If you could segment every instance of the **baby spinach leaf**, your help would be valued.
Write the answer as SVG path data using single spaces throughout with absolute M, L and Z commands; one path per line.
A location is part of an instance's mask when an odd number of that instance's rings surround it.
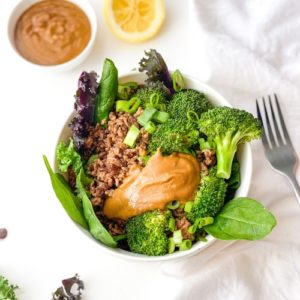
M 97 123 L 101 123 L 103 121 L 108 119 L 109 112 L 111 111 L 115 102 L 115 99 L 117 95 L 118 85 L 118 71 L 113 62 L 109 59 L 105 59 L 102 72 L 101 78 L 97 92 L 96 96 L 95 119 Z
M 229 240 L 239 239 L 252 240 L 258 240 L 263 238 L 268 234 L 269 234 L 276 224 L 276 220 L 272 214 L 261 204 L 255 200 L 248 198 L 244 198 L 240 197 L 230 201 L 227 203 L 216 217 L 214 223 L 204 227 L 205 231 L 215 237 L 215 238 Z
M 205 226 L 204 229 L 205 231 L 214 237 L 221 240 L 236 240 L 236 238 L 222 231 L 220 227 L 218 222 L 214 221 L 214 223 L 208 226 Z
M 94 238 L 100 241 L 107 246 L 115 248 L 117 245 L 117 243 L 106 229 L 99 220 L 95 214 L 92 204 L 84 187 L 84 182 L 86 179 L 86 177 L 82 177 L 84 175 L 82 168 L 76 178 L 76 185 L 78 196 L 82 201 L 84 215 L 89 225 L 89 229 L 91 233 Z
M 83 228 L 88 229 L 88 226 L 84 217 L 83 212 L 82 205 L 80 201 L 73 192 L 66 181 L 62 175 L 58 173 L 54 173 L 50 165 L 46 156 L 43 156 L 44 162 L 48 171 L 51 181 L 53 189 L 57 197 L 61 203 L 65 210 L 72 220 L 82 226 Z

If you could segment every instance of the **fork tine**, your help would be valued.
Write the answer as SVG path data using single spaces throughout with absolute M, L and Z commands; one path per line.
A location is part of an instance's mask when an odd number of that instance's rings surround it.
M 256 99 L 256 104 L 257 114 L 258 118 L 261 123 L 263 127 L 262 140 L 262 142 L 264 146 L 265 147 L 269 148 L 269 144 L 267 140 L 265 132 L 265 128 L 262 117 L 261 118 L 261 113 L 259 107 L 258 102 Z
M 269 139 L 271 147 L 275 147 L 276 145 L 272 129 L 270 123 L 269 117 L 268 115 L 268 111 L 267 111 L 264 97 L 262 98 L 263 100 L 264 111 L 265 115 L 267 128 Z
M 286 142 L 286 144 L 290 144 L 291 146 L 291 141 L 286 127 L 285 124 L 284 118 L 283 118 L 281 110 L 279 104 L 278 99 L 276 94 L 274 94 L 276 104 L 279 117 L 284 138 Z
M 276 137 L 277 135 L 277 139 L 279 146 L 280 146 L 284 144 L 282 139 L 281 134 L 279 130 L 276 118 L 274 113 L 273 106 L 272 104 L 270 95 L 268 95 L 269 105 L 271 109 L 271 112 L 274 126 L 275 132 Z

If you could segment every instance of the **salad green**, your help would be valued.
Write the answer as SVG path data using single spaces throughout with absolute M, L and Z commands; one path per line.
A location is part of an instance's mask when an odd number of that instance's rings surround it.
M 53 189 L 57 197 L 61 203 L 65 210 L 73 221 L 82 226 L 83 228 L 88 229 L 87 222 L 83 215 L 82 203 L 79 199 L 74 193 L 69 185 L 66 181 L 64 177 L 59 173 L 55 173 L 50 166 L 49 162 L 46 156 L 43 156 L 44 162 L 48 171 L 51 181 Z
M 236 153 L 239 145 L 260 137 L 262 132 L 261 123 L 248 112 L 238 109 L 226 107 L 214 107 L 207 96 L 201 92 L 187 87 L 183 76 L 179 70 L 171 73 L 161 55 L 152 48 L 140 62 L 140 71 L 146 73 L 147 79 L 143 84 L 132 82 L 118 83 L 118 70 L 110 59 L 105 59 L 100 82 L 96 81 L 98 75 L 94 72 L 83 72 L 79 79 L 75 100 L 75 115 L 71 122 L 72 136 L 67 144 L 60 142 L 56 150 L 56 159 L 58 167 L 64 176 L 52 170 L 46 157 L 44 161 L 50 177 L 55 194 L 72 220 L 88 230 L 94 238 L 107 246 L 146 255 L 161 255 L 190 249 L 196 242 L 206 242 L 205 235 L 210 234 L 216 238 L 225 240 L 238 239 L 255 240 L 263 238 L 277 225 L 274 216 L 257 201 L 249 198 L 233 198 L 241 183 L 240 166 Z M 163 208 L 140 212 L 126 220 L 106 217 L 103 208 L 116 189 L 121 186 L 131 167 L 145 167 L 149 159 L 159 151 L 164 155 L 172 155 L 177 153 L 190 155 L 199 167 L 200 173 L 196 183 L 194 196 L 183 203 L 177 199 L 173 199 Z
M 0 300 L 17 300 L 16 293 L 15 295 L 15 290 L 19 287 L 16 285 L 14 285 L 9 282 L 4 276 L 0 275 Z
M 205 231 L 217 238 L 228 240 L 240 239 L 251 240 L 258 240 L 263 238 L 273 229 L 276 224 L 276 220 L 272 214 L 260 203 L 255 200 L 248 198 L 236 198 L 236 199 L 229 201 L 222 209 L 216 217 L 213 224 L 205 227 Z
M 109 247 L 115 247 L 118 245 L 113 238 L 101 223 L 94 212 L 92 204 L 84 187 L 84 185 L 90 183 L 88 178 L 83 174 L 82 168 L 76 178 L 76 185 L 78 197 L 81 199 L 82 203 L 84 216 L 89 225 L 89 229 L 93 237 Z
M 112 110 L 118 90 L 118 71 L 115 66 L 113 62 L 109 59 L 105 59 L 102 73 L 101 78 L 97 92 L 96 99 L 95 120 L 97 123 L 101 123 L 107 120 L 109 112 Z

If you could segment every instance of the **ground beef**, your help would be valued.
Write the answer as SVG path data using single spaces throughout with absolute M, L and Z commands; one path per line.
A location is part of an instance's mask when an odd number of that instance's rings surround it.
M 179 208 L 176 209 L 172 211 L 173 213 L 174 218 L 180 218 L 185 216 L 185 212 L 184 209 L 179 207 Z
M 203 162 L 207 167 L 211 167 L 215 165 L 216 163 L 216 154 L 215 150 L 207 149 L 206 150 L 202 150 L 203 158 L 204 156 Z
M 201 176 L 205 176 L 208 175 L 208 167 L 202 162 L 200 162 L 201 174 Z
M 187 239 L 194 240 L 194 235 L 189 233 L 188 230 L 188 229 L 191 224 L 188 220 L 186 216 L 186 213 L 183 208 L 178 208 L 172 211 L 173 216 L 175 219 L 176 230 L 177 230 L 181 229 L 182 233 L 183 239 Z
M 216 154 L 215 150 L 209 149 L 204 149 L 206 150 L 201 150 L 197 151 L 197 157 L 200 162 L 207 167 L 206 168 L 206 169 L 212 167 L 216 164 Z
M 187 219 L 185 216 L 183 216 L 179 218 L 176 218 L 176 230 L 182 229 L 181 230 L 183 238 L 184 239 L 194 240 L 194 235 L 189 233 L 188 230 L 189 226 L 191 226 L 191 224 Z
M 201 174 L 203 175 L 207 175 L 208 173 L 209 168 L 213 167 L 216 163 L 216 154 L 215 150 L 209 149 L 204 149 L 206 150 L 201 150 L 197 151 L 197 158 L 200 164 L 201 168 Z
M 75 189 L 76 185 L 76 175 L 72 167 L 73 166 L 69 166 L 67 170 L 67 174 L 68 182 L 72 189 Z
M 90 188 L 92 198 L 91 200 L 94 206 L 102 207 L 104 202 L 107 197 L 112 195 L 113 191 L 122 184 L 131 167 L 138 165 L 144 168 L 144 162 L 140 158 L 141 156 L 145 156 L 146 154 L 149 137 L 148 133 L 141 127 L 141 133 L 136 143 L 136 147 L 132 149 L 125 145 L 123 141 L 131 125 L 133 124 L 139 128 L 140 127 L 137 122 L 137 116 L 141 113 L 140 109 L 134 116 L 127 113 L 110 112 L 106 128 L 98 124 L 94 127 L 89 127 L 89 135 L 85 143 L 84 152 L 89 155 L 95 154 L 98 156 L 90 165 L 88 169 L 88 174 L 93 177 L 94 181 Z

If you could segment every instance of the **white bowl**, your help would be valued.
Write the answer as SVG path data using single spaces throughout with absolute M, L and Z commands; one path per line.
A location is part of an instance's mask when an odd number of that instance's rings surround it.
M 211 245 L 216 239 L 208 234 L 207 238 L 207 242 L 198 242 L 193 245 L 191 249 L 184 251 L 179 251 L 162 256 L 147 256 L 126 251 L 118 248 L 114 249 L 106 246 L 95 240 L 88 231 L 84 229 L 75 223 L 74 223 L 88 238 L 94 240 L 96 245 L 101 249 L 109 253 L 125 259 L 129 259 L 147 262 L 160 261 L 168 261 L 191 256 L 201 251 Z M 249 144 L 240 146 L 237 152 L 237 156 L 240 163 L 241 180 L 241 184 L 239 188 L 236 192 L 236 197 L 246 197 L 250 186 L 252 171 L 252 158 L 251 149 Z M 225 98 L 212 88 L 206 84 L 193 77 L 183 74 L 187 88 L 191 88 L 202 92 L 206 94 L 213 105 L 218 106 L 231 106 L 229 102 Z M 144 83 L 145 76 L 138 72 L 132 72 L 119 77 L 119 81 L 123 83 L 130 81 L 135 81 L 139 83 Z M 73 112 L 65 124 L 59 136 L 58 142 L 62 141 L 67 142 L 72 133 L 68 126 L 73 116 Z M 54 167 L 56 171 L 58 171 L 57 164 L 58 163 L 54 162 Z
M 75 4 L 83 10 L 90 22 L 91 28 L 91 35 L 90 39 L 88 43 L 81 53 L 72 59 L 66 62 L 61 64 L 48 66 L 36 64 L 25 59 L 18 51 L 15 45 L 14 33 L 16 24 L 19 18 L 26 9 L 35 4 L 41 0 L 21 0 L 15 7 L 12 11 L 8 23 L 8 37 L 11 45 L 15 53 L 17 58 L 24 62 L 28 65 L 39 70 L 45 71 L 60 72 L 66 71 L 76 67 L 86 59 L 90 53 L 93 47 L 96 38 L 97 28 L 97 20 L 96 15 L 94 10 L 88 1 L 84 0 L 67 0 Z

